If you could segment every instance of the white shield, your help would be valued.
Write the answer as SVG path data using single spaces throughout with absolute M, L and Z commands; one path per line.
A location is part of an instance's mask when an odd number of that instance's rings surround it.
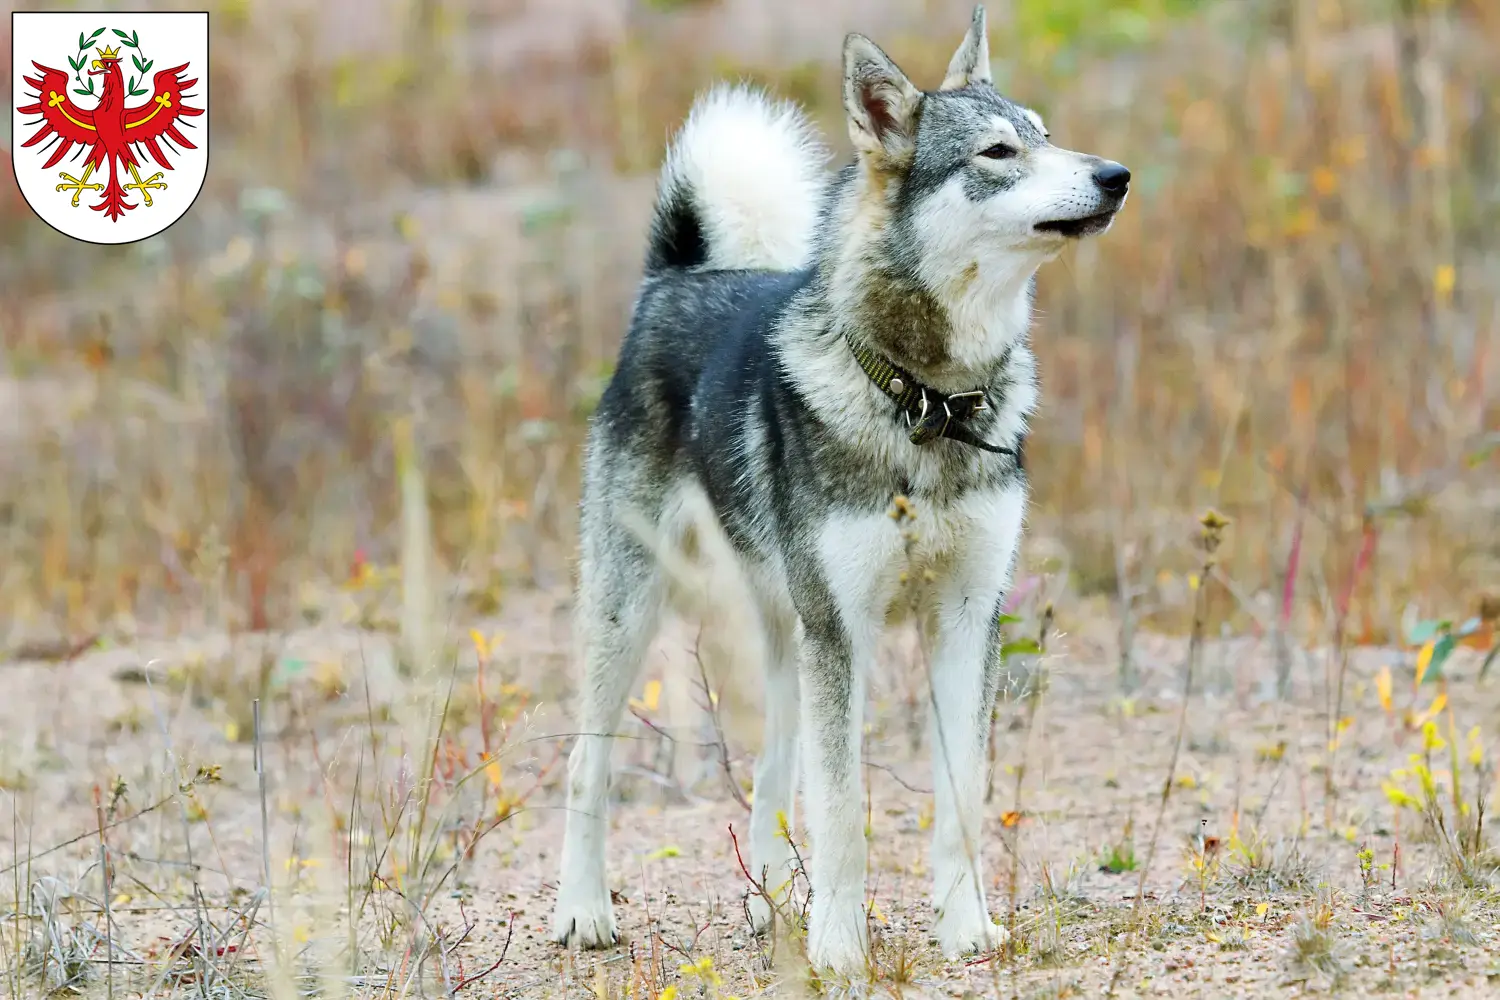
M 188 212 L 204 184 L 209 156 L 209 46 L 207 13 L 60 12 L 12 13 L 12 159 L 18 187 L 37 216 L 59 231 L 78 240 L 101 244 L 128 244 L 160 233 Z

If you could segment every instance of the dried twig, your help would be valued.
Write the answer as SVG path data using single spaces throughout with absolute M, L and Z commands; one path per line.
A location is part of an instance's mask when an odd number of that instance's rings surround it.
M 1170 798 L 1185 732 L 1196 662 L 1201 652 L 1206 610 L 1206 585 L 1217 562 L 1216 552 L 1222 539 L 1222 534 L 1229 522 L 1211 508 L 1199 519 L 1202 526 L 1201 541 L 1205 551 L 1199 579 L 1188 656 L 1183 675 L 1183 688 L 1177 729 L 1167 774 L 1163 784 L 1155 820 L 1145 859 L 1141 867 L 1133 909 L 1132 932 L 1138 928 L 1145 895 L 1145 883 L 1153 861 L 1166 807 Z
M 454 995 L 490 975 L 504 963 L 512 940 L 515 925 L 516 913 L 511 912 L 507 935 L 501 953 L 494 963 L 483 971 L 462 979 L 451 989 Z
M 704 694 L 706 704 L 705 708 L 712 723 L 719 762 L 723 770 L 727 783 L 736 802 L 747 812 L 751 810 L 751 806 L 732 770 L 727 744 L 718 709 L 718 697 L 710 686 L 704 662 L 701 655 L 701 641 L 704 628 L 700 625 L 693 649 L 693 655 L 698 672 L 698 678 Z

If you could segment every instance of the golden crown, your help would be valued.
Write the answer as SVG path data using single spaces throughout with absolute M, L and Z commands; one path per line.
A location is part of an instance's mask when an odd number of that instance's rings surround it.
M 119 47 L 111 48 L 107 46 L 102 49 L 95 49 L 98 53 L 99 58 L 104 59 L 118 59 L 119 51 Z

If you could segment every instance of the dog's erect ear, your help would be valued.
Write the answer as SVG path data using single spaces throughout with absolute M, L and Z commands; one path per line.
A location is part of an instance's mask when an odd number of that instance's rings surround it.
M 855 32 L 846 37 L 844 47 L 844 98 L 851 139 L 854 145 L 862 154 L 897 160 L 904 159 L 914 147 L 917 112 L 922 94 L 887 55 L 869 39 Z
M 991 80 L 985 13 L 983 5 L 976 5 L 969 30 L 951 60 L 945 77 L 939 89 L 943 91 L 955 90 L 976 83 L 989 84 Z

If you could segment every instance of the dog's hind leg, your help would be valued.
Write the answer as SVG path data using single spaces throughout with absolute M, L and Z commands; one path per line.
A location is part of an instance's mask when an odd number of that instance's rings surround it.
M 772 902 L 759 893 L 764 893 L 779 906 L 789 898 L 796 860 L 787 832 L 782 829 L 782 817 L 790 827 L 794 804 L 799 704 L 795 640 L 796 614 L 783 596 L 760 595 L 759 614 L 764 641 L 765 691 L 763 745 L 755 767 L 752 812 L 750 821 L 751 871 L 761 888 L 749 901 L 751 923 L 757 934 L 770 929 L 773 915 Z
M 586 509 L 576 628 L 585 666 L 579 700 L 577 740 L 569 758 L 566 823 L 552 936 L 559 944 L 573 942 L 586 947 L 607 947 L 619 939 L 606 880 L 605 855 L 612 740 L 658 622 L 663 592 L 660 567 L 651 550 L 606 513 L 600 512 L 592 524 Z

